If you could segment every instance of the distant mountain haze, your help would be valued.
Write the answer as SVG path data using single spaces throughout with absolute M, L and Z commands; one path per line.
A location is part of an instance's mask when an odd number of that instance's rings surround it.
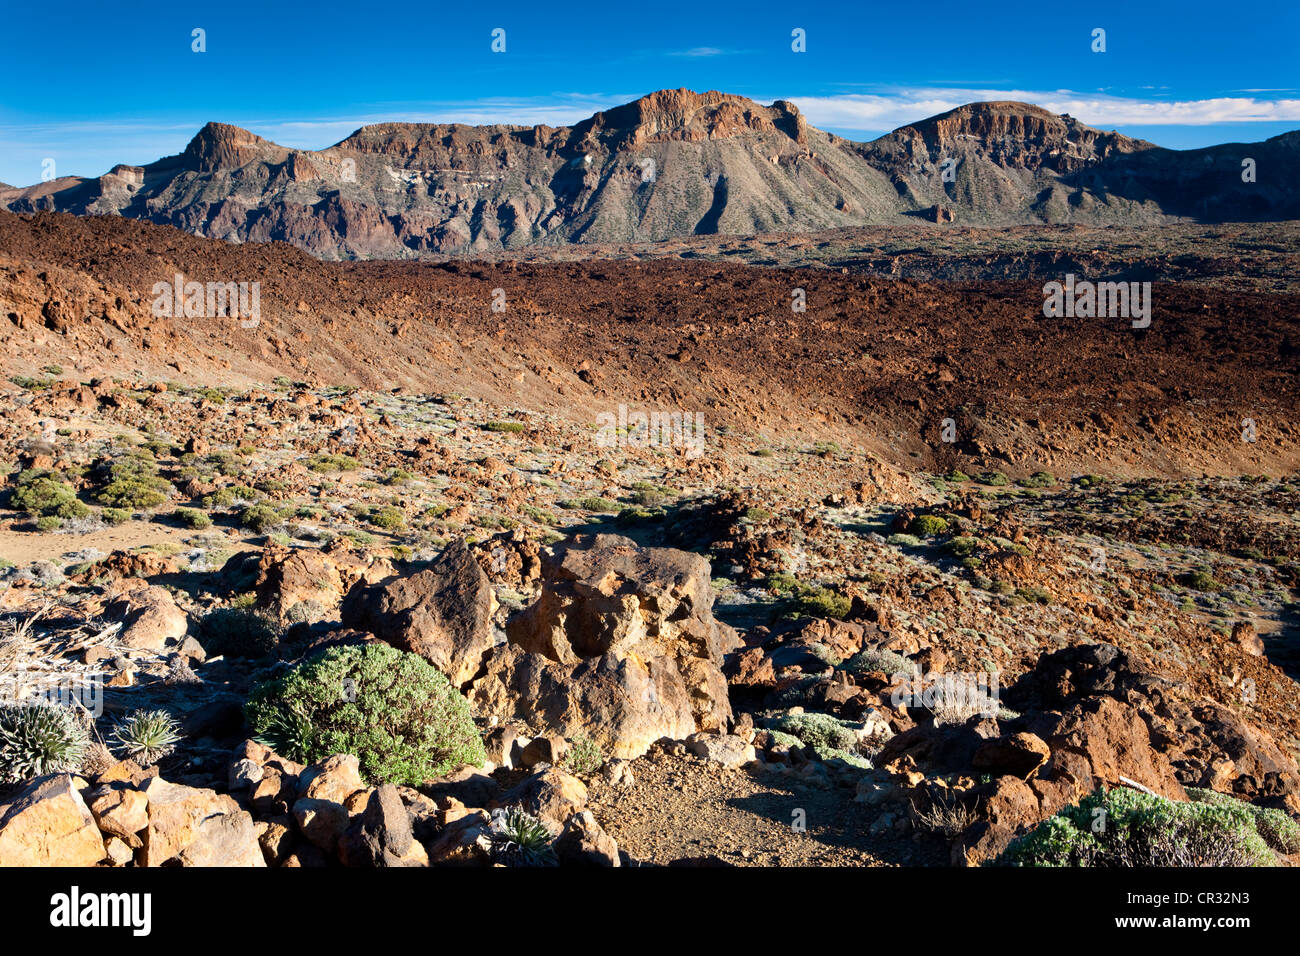
M 652 241 L 701 234 L 745 235 L 925 221 L 984 226 L 1048 223 L 1141 224 L 1187 219 L 1206 222 L 1300 219 L 1300 130 L 1259 142 L 1177 151 L 1091 127 L 1025 103 L 977 102 L 893 131 L 870 143 L 853 142 L 810 126 L 792 104 L 780 100 L 767 107 L 733 94 L 658 91 L 569 127 L 388 123 L 364 127 L 333 147 L 317 151 L 285 148 L 238 127 L 209 122 L 181 153 L 141 167 L 120 165 L 98 178 L 65 177 L 23 188 L 0 186 L 0 207 L 16 212 L 54 210 L 90 215 L 117 215 L 176 226 L 192 233 L 237 242 L 285 241 L 325 259 L 408 258 L 489 252 L 542 244 Z

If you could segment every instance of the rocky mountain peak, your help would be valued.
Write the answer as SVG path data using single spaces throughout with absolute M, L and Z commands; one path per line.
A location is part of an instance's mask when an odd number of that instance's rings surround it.
M 677 141 L 696 142 L 756 134 L 783 134 L 802 144 L 805 140 L 805 122 L 796 107 L 786 101 L 778 101 L 767 108 L 745 97 L 713 91 L 699 93 L 686 89 L 657 91 L 625 105 L 598 114 L 574 128 L 609 149 L 635 149 L 648 143 Z
M 208 172 L 224 169 L 233 169 L 243 166 L 269 151 L 283 154 L 287 151 L 243 128 L 218 122 L 208 122 L 192 139 L 182 155 L 188 167 L 200 172 Z

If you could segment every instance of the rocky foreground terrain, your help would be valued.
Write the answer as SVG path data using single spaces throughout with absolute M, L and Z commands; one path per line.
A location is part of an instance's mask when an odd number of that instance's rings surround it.
M 333 146 L 318 150 L 288 149 L 235 126 L 214 121 L 200 129 L 182 153 L 142 166 L 119 165 L 97 177 L 64 176 L 26 187 L 0 187 L 0 208 L 18 212 L 54 211 L 131 217 L 235 242 L 285 241 L 324 259 L 423 259 L 540 247 L 673 240 L 694 236 L 810 231 L 875 224 L 952 223 L 959 225 L 1119 224 L 1137 226 L 1193 219 L 1200 223 L 1300 219 L 1300 193 L 1291 174 L 1300 153 L 1300 134 L 1292 132 L 1261 142 L 1179 151 L 1097 129 L 1026 103 L 973 103 L 904 127 L 866 144 L 850 141 L 811 126 L 793 104 L 781 100 L 766 107 L 740 96 L 681 89 L 656 92 L 566 128 L 389 123 L 364 127 Z M 1252 178 L 1243 179 L 1243 162 L 1251 162 Z
M 0 215 L 0 343 L 9 373 L 0 394 L 0 671 L 11 704 L 0 710 L 0 864 L 105 866 L 666 865 L 1294 864 L 1300 851 L 1300 658 L 1295 654 L 1300 525 L 1296 413 L 1297 295 L 1243 264 L 1225 280 L 1157 283 L 1153 322 L 1042 318 L 1041 281 L 896 279 L 862 268 L 629 258 L 594 262 L 320 263 L 284 245 L 234 247 L 128 219 Z M 263 282 L 261 322 L 153 316 L 150 288 L 174 274 Z M 611 437 L 598 426 L 619 408 L 700 413 L 703 440 L 648 441 L 624 420 Z M 49 686 L 78 690 L 83 717 L 14 716 Z M 1229 240 L 1205 238 L 1213 262 L 1229 263 L 1233 242 L 1269 242 L 1240 225 Z M 807 311 L 790 311 L 793 288 L 805 290 Z

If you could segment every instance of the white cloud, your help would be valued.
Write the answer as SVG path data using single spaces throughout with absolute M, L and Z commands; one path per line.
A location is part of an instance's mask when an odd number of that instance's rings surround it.
M 1241 122 L 1300 122 L 1300 99 L 1263 100 L 1252 97 L 1230 97 L 1177 101 L 1150 100 L 1068 91 L 1038 91 L 1014 89 L 923 88 L 898 90 L 880 94 L 855 94 L 790 98 L 814 126 L 864 130 L 889 130 L 975 101 L 1008 100 L 1028 102 L 1058 114 L 1067 113 L 1092 126 L 1106 129 L 1129 125 L 1207 125 Z

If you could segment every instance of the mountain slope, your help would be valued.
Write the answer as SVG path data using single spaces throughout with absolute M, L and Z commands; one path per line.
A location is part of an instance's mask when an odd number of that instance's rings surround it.
M 1300 165 L 1300 132 L 1247 146 L 1228 145 L 1179 153 L 1088 126 L 1022 103 L 976 103 L 899 129 L 871 143 L 854 143 L 810 126 L 792 104 L 780 100 L 766 107 L 739 96 L 677 90 L 656 92 L 567 128 L 389 123 L 367 126 L 325 151 L 290 150 L 234 126 L 209 122 L 182 153 L 142 167 L 118 166 L 99 178 L 66 178 L 22 189 L 0 189 L 0 207 L 19 212 L 54 210 L 85 214 L 116 214 L 175 226 L 197 234 L 239 242 L 284 240 L 323 258 L 414 258 L 562 243 L 654 241 L 698 234 L 750 234 L 904 222 L 911 216 L 976 225 L 1150 223 L 1181 217 L 1222 220 L 1300 218 L 1300 193 L 1293 174 Z M 1241 182 L 1243 157 L 1257 160 L 1259 182 Z

